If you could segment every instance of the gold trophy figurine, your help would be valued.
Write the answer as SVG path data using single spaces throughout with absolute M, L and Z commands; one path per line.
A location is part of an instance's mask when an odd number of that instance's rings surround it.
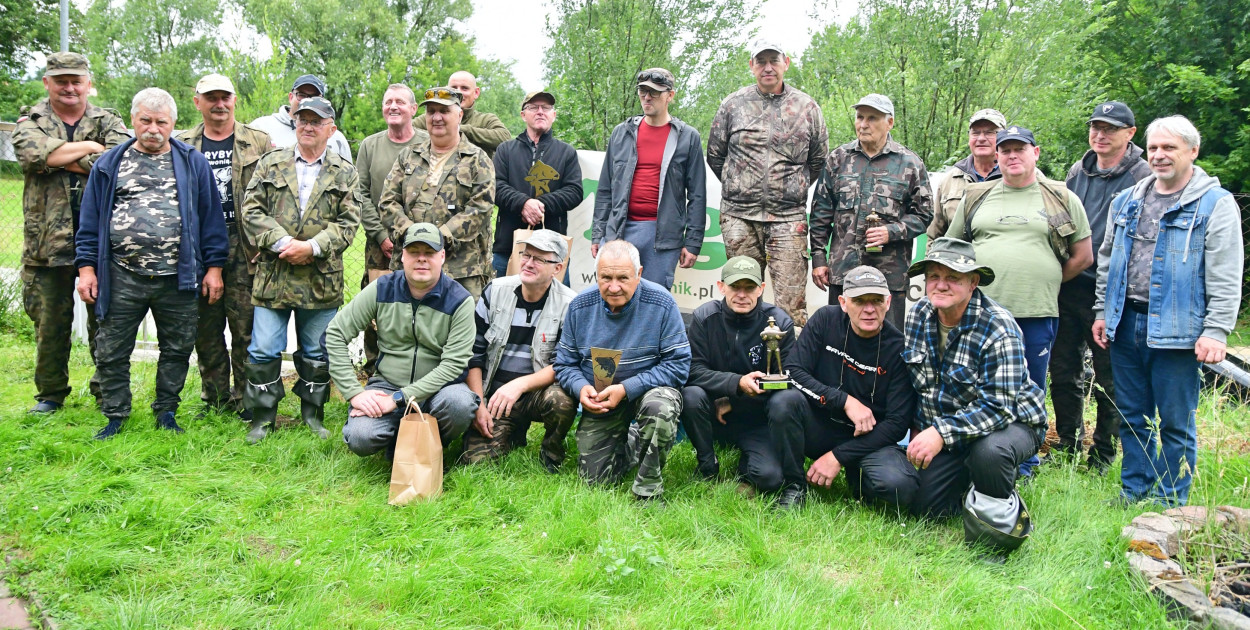
M 790 377 L 783 367 L 779 344 L 785 333 L 777 326 L 774 317 L 770 317 L 766 328 L 760 334 L 766 349 L 766 364 L 765 368 L 766 376 L 759 379 L 759 387 L 764 390 L 781 390 L 789 388 Z M 774 372 L 774 360 L 776 365 L 776 371 Z
M 866 230 L 881 227 L 883 222 L 880 216 L 873 211 L 865 217 L 866 226 Z M 878 246 L 865 247 L 865 251 L 869 253 L 880 253 L 883 249 L 879 244 Z

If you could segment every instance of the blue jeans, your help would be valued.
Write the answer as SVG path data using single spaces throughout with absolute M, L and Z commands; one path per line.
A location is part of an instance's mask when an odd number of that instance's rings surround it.
M 325 348 L 325 332 L 330 322 L 337 312 L 337 308 L 317 309 L 273 309 L 257 306 L 254 310 L 252 337 L 248 350 L 248 362 L 256 364 L 267 363 L 274 360 L 280 360 L 287 343 L 287 324 L 293 311 L 295 316 L 298 347 L 304 358 L 325 361 L 327 356 Z
M 1016 318 L 1016 323 L 1022 330 L 1025 349 L 1026 366 L 1030 379 L 1042 389 L 1043 395 L 1047 390 L 1047 375 L 1051 351 L 1058 331 L 1059 317 L 1035 317 L 1031 318 Z M 1019 465 L 1019 473 L 1021 477 L 1031 476 L 1033 470 L 1041 461 L 1035 453 Z
M 1110 347 L 1116 404 L 1123 419 L 1120 428 L 1123 457 L 1121 477 L 1122 496 L 1133 501 L 1149 498 L 1166 505 L 1184 505 L 1187 501 L 1197 460 L 1197 444 L 1195 412 L 1198 403 L 1201 380 L 1198 362 L 1193 349 L 1153 349 L 1146 344 L 1148 316 L 1126 307 Z M 1157 410 L 1158 425 L 1151 426 Z

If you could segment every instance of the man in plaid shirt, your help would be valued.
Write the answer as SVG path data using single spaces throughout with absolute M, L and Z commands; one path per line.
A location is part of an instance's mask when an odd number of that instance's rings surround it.
M 992 269 L 978 265 L 972 245 L 954 238 L 940 238 L 933 242 L 925 259 L 910 266 L 908 276 L 925 275 L 926 295 L 908 312 L 903 356 L 919 398 L 919 413 L 907 453 L 908 460 L 918 468 L 920 483 L 912 509 L 914 514 L 938 518 L 952 515 L 962 508 L 967 542 L 982 542 L 1005 552 L 1018 547 L 1032 530 L 1028 512 L 1015 489 L 1017 465 L 1037 452 L 1047 426 L 1042 390 L 1028 378 L 1022 334 L 1011 314 L 977 288 L 994 280 Z

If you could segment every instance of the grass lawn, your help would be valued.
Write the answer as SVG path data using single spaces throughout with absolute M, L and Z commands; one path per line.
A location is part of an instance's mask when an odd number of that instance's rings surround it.
M 537 463 L 537 431 L 527 447 L 498 464 L 452 468 L 442 498 L 397 509 L 386 504 L 390 468 L 379 458 L 354 457 L 337 438 L 320 442 L 302 427 L 284 428 L 257 446 L 246 445 L 242 423 L 215 415 L 198 421 L 198 377 L 188 380 L 180 421 L 189 431 L 182 437 L 156 431 L 149 411 L 155 368 L 150 362 L 134 366 L 135 414 L 118 438 L 102 444 L 90 439 L 103 420 L 83 396 L 90 368 L 83 348 L 76 348 L 71 372 L 76 391 L 67 410 L 49 419 L 30 419 L 32 354 L 30 345 L 6 334 L 0 337 L 0 543 L 12 558 L 7 585 L 18 596 L 33 592 L 63 628 L 531 628 L 831 628 L 1176 628 L 1126 565 L 1119 529 L 1137 513 L 1104 505 L 1118 490 L 1118 467 L 1108 478 L 1093 477 L 1068 464 L 1050 467 L 1023 493 L 1037 523 L 1033 538 L 1003 566 L 983 564 L 964 544 L 958 520 L 930 524 L 854 504 L 840 480 L 830 493 L 817 493 L 799 514 L 778 514 L 765 501 L 739 498 L 730 479 L 715 484 L 690 480 L 695 461 L 688 443 L 676 446 L 666 469 L 668 508 L 644 510 L 631 502 L 626 484 L 607 490 L 586 488 L 569 460 L 558 476 L 547 475 Z M 1245 454 L 1250 415 L 1208 395 L 1199 414 L 1203 448 L 1192 504 L 1245 504 L 1250 458 Z M 328 408 L 327 424 L 339 429 L 347 407 L 337 399 Z M 282 413 L 297 414 L 295 398 L 288 394 Z M 737 458 L 726 451 L 722 464 L 730 472 Z

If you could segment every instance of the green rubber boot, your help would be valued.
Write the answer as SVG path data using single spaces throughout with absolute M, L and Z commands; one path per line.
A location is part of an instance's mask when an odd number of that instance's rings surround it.
M 278 402 L 285 396 L 285 390 L 281 378 L 281 359 L 261 364 L 245 363 L 245 371 L 247 382 L 244 391 L 244 405 L 252 414 L 246 440 L 252 444 L 257 443 L 265 438 L 276 419 Z

